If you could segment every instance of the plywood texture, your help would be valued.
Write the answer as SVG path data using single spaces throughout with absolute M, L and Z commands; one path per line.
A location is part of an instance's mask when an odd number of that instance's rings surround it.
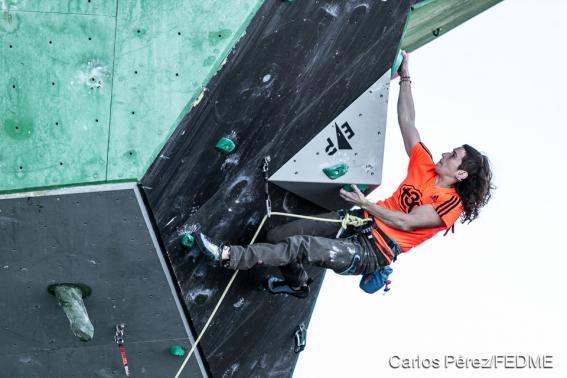
M 186 110 L 199 95 L 211 77 L 215 73 L 261 3 L 261 0 L 216 0 L 198 1 L 171 0 L 167 1 L 119 1 L 117 26 L 115 79 L 113 88 L 112 121 L 110 134 L 108 179 L 141 178 L 177 125 L 179 116 L 185 114 Z
M 0 96 L 1 100 L 0 123 L 0 190 L 12 190 L 21 188 L 60 185 L 70 183 L 100 181 L 105 180 L 112 79 L 114 33 L 115 21 L 110 17 L 16 11 L 4 13 L 0 20 L 1 43 L 0 64 Z
M 261 3 L 261 0 L 203 1 L 168 0 L 164 1 L 136 0 L 44 1 L 2 0 L 0 23 L 0 160 L 0 191 L 16 191 L 28 188 L 63 186 L 84 183 L 141 178 L 178 123 L 178 119 L 199 95 L 211 76 L 215 73 Z
M 261 166 L 264 156 L 272 156 L 271 168 L 273 173 L 303 147 L 315 135 L 389 69 L 398 48 L 410 3 L 403 2 L 331 1 L 287 2 L 268 0 L 262 6 L 219 74 L 212 79 L 201 101 L 184 118 L 142 181 L 145 192 L 195 328 L 201 330 L 229 279 L 231 272 L 212 268 L 194 251 L 188 252 L 180 247 L 180 235 L 186 230 L 200 229 L 214 237 L 237 244 L 248 243 L 265 211 Z M 313 267 L 310 272 L 315 280 L 311 297 L 305 300 L 271 295 L 258 288 L 267 271 L 258 270 L 241 273 L 201 343 L 206 361 L 213 376 L 262 376 L 289 377 L 298 356 L 293 352 L 293 333 L 301 322 L 308 322 L 322 279 L 322 270 Z M 321 210 L 294 196 L 272 186 L 273 210 L 306 214 Z M 228 156 L 214 149 L 215 144 L 220 137 L 229 137 L 236 142 L 236 150 Z M 283 220 L 273 219 L 269 227 Z
M 181 361 L 169 355 L 169 345 L 178 344 L 190 347 L 189 337 L 171 287 L 166 278 L 167 268 L 162 265 L 145 220 L 133 188 L 101 192 L 0 199 L 0 311 L 2 315 L 0 331 L 0 364 L 3 377 L 95 377 L 124 376 L 120 355 L 114 337 L 116 323 L 126 323 L 125 343 L 132 376 L 173 377 Z M 92 287 L 92 294 L 84 301 L 95 331 L 93 340 L 84 343 L 71 334 L 67 318 L 53 296 L 47 292 L 48 285 L 59 282 L 78 282 Z M 203 377 L 193 357 L 184 377 Z
M 402 42 L 402 49 L 412 51 L 432 41 L 473 17 L 502 1 L 503 0 L 424 0 L 412 7 Z

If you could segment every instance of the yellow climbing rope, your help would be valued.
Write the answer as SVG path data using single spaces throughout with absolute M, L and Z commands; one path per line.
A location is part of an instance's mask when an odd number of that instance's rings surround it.
M 275 212 L 271 212 L 271 215 L 290 217 L 326 222 L 341 223 L 341 228 L 345 229 L 349 226 L 359 227 L 372 220 L 371 218 L 360 218 L 347 213 L 343 219 L 331 219 L 309 216 L 287 213 Z M 194 352 L 198 344 L 203 336 L 230 288 L 240 270 L 235 270 L 227 285 L 212 312 L 209 318 L 205 324 L 176 374 L 174 378 L 179 378 L 189 359 Z M 249 244 L 254 244 L 256 239 L 264 225 L 269 215 L 265 215 L 263 218 Z

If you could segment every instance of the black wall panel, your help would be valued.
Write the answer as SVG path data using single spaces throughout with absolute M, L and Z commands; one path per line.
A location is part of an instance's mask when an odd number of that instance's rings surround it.
M 219 72 L 210 82 L 201 100 L 185 117 L 143 179 L 142 185 L 182 292 L 194 327 L 200 332 L 233 272 L 208 267 L 205 260 L 193 251 L 186 252 L 178 243 L 183 230 L 198 228 L 212 236 L 236 244 L 248 243 L 265 212 L 263 180 L 261 168 L 263 157 L 270 155 L 272 173 L 280 167 L 329 122 L 390 68 L 396 54 L 411 1 L 371 1 L 365 0 L 284 2 L 280 0 L 270 0 L 265 2 Z M 322 271 L 312 267 L 310 271 L 314 280 L 311 297 L 305 300 L 271 295 L 260 289 L 266 270 L 242 272 L 201 343 L 203 355 L 213 376 L 289 376 L 297 357 L 293 350 L 293 333 L 299 324 L 309 319 L 323 275 Z M 306 214 L 319 212 L 318 208 L 273 186 L 271 192 L 274 210 Z M 220 137 L 229 137 L 236 142 L 236 150 L 227 156 L 213 148 Z M 283 219 L 273 219 L 267 227 L 282 223 Z

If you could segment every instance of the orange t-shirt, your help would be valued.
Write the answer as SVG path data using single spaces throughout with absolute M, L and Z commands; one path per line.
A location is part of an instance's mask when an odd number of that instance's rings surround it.
M 424 205 L 432 205 L 439 215 L 445 225 L 438 227 L 417 229 L 413 231 L 403 231 L 388 226 L 378 218 L 374 218 L 377 225 L 386 235 L 396 241 L 403 251 L 406 252 L 443 230 L 450 228 L 460 216 L 463 210 L 460 198 L 453 188 L 441 188 L 434 186 L 436 176 L 434 163 L 430 153 L 422 143 L 417 143 L 411 150 L 407 176 L 390 198 L 377 202 L 377 205 L 393 210 L 410 213 L 414 207 Z

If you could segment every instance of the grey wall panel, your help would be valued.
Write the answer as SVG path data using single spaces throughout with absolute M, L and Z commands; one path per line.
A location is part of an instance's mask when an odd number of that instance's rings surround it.
M 339 188 L 345 184 L 363 184 L 373 188 L 377 187 L 381 182 L 390 79 L 390 69 L 384 75 L 341 113 L 278 170 L 270 177 L 271 181 L 324 208 L 331 210 L 351 207 L 337 195 Z M 324 169 L 342 164 L 347 172 L 343 176 L 330 178 L 324 173 Z
M 96 192 L 66 190 L 41 196 L 4 196 L 0 198 L 0 314 L 0 357 L 3 374 L 7 376 L 40 376 L 59 377 L 110 376 L 115 372 L 122 375 L 122 365 L 114 336 L 116 323 L 126 323 L 126 347 L 133 376 L 172 376 L 180 364 L 180 359 L 169 355 L 168 349 L 171 344 L 190 346 L 191 337 L 176 303 L 176 294 L 168 281 L 168 272 L 160 261 L 161 251 L 157 250 L 134 187 Z M 92 295 L 83 300 L 95 329 L 94 339 L 84 343 L 71 334 L 67 318 L 54 297 L 47 292 L 47 286 L 59 282 L 78 282 L 92 287 Z M 194 357 L 183 376 L 202 377 L 203 373 Z

